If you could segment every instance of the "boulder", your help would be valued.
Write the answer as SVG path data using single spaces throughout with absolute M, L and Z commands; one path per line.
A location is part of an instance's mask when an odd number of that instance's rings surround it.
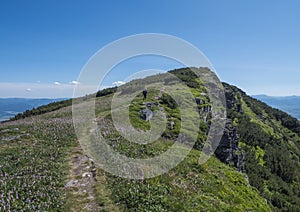
M 150 121 L 152 119 L 153 115 L 153 111 L 147 107 L 141 110 L 141 118 L 146 121 Z

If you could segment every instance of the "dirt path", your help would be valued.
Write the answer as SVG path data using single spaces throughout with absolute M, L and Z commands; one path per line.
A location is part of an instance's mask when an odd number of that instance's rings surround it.
M 80 147 L 77 147 L 72 150 L 70 158 L 70 169 L 69 178 L 65 186 L 67 192 L 66 201 L 66 211 L 86 211 L 90 212 L 99 211 L 120 211 L 119 207 L 116 206 L 110 198 L 111 194 L 109 190 L 106 187 L 106 177 L 104 171 L 97 169 L 92 159 L 85 155 Z
M 70 171 L 69 178 L 65 186 L 67 190 L 67 197 L 66 208 L 70 211 L 101 211 L 101 208 L 97 202 L 95 185 L 96 183 L 96 168 L 92 160 L 88 156 L 84 155 L 80 147 L 77 147 L 72 150 L 72 153 L 70 159 L 70 164 L 71 168 Z

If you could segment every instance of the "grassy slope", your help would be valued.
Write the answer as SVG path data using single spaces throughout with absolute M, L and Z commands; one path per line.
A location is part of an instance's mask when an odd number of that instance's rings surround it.
M 55 208 L 59 209 L 63 207 L 64 189 L 64 185 L 68 172 L 69 167 L 67 161 L 70 148 L 78 145 L 72 127 L 69 110 L 63 109 L 59 113 L 51 114 L 47 114 L 41 117 L 35 117 L 3 124 L 0 125 L 0 164 L 1 174 L 0 182 L 0 211 L 5 211 L 10 210 L 14 211 L 23 209 L 28 211 L 39 210 L 49 210 Z
M 298 211 L 300 203 L 300 165 L 299 161 L 300 149 L 300 126 L 299 121 L 285 113 L 270 107 L 265 104 L 250 97 L 236 87 L 225 85 L 227 92 L 233 94 L 236 103 L 232 108 L 228 110 L 228 116 L 234 121 L 240 136 L 240 140 L 239 144 L 247 154 L 245 168 L 249 178 L 250 184 L 256 187 L 259 191 L 266 199 L 280 210 L 289 211 Z M 243 110 L 238 112 L 236 108 L 237 104 L 241 104 Z
M 105 176 L 105 188 L 110 191 L 111 197 L 115 203 L 123 210 L 154 211 L 194 211 L 224 211 L 228 210 L 241 211 L 250 210 L 269 211 L 271 207 L 267 204 L 265 199 L 261 198 L 256 190 L 248 184 L 246 175 L 239 173 L 233 168 L 229 167 L 213 157 L 205 165 L 199 165 L 198 160 L 200 153 L 198 150 L 193 150 L 186 159 L 178 166 L 166 174 L 151 179 L 141 180 L 129 180 L 113 176 L 100 170 L 98 174 L 102 177 L 101 183 L 103 184 L 103 176 Z M 115 146 L 119 152 L 132 157 L 141 157 L 142 153 L 153 156 L 166 146 L 155 143 L 144 148 L 131 144 L 124 145 L 123 140 L 119 144 L 114 142 Z M 99 122 L 103 131 L 113 130 L 106 112 L 110 108 L 103 104 L 102 111 L 98 115 L 102 120 L 105 116 L 105 121 Z M 142 99 L 142 97 L 138 97 L 132 102 L 136 102 L 132 106 L 132 110 L 140 110 L 137 105 Z M 149 123 L 143 122 L 135 122 L 135 126 L 143 129 Z M 113 139 L 112 136 L 118 137 L 116 132 L 110 132 L 109 138 Z M 136 121 L 137 117 L 133 115 L 132 119 Z M 169 145 L 167 139 L 164 144 Z M 97 107 L 102 107 L 100 102 Z M 102 127 L 105 125 L 109 127 Z
M 64 185 L 67 181 L 70 166 L 67 160 L 72 149 L 78 145 L 71 124 L 71 108 L 67 107 L 57 111 L 12 122 L 1 125 L 0 130 L 18 128 L 19 131 L 2 132 L 0 137 L 5 138 L 16 135 L 21 135 L 21 138 L 16 138 L 11 141 L 2 141 L 0 150 L 1 170 L 4 170 L 6 177 L 1 177 L 1 195 L 5 195 L 4 202 L 1 207 L 9 207 L 13 210 L 21 208 L 31 210 L 38 208 L 42 210 L 64 209 L 65 198 L 70 198 Z M 236 210 L 255 209 L 268 210 L 269 207 L 253 188 L 248 185 L 244 175 L 223 164 L 213 157 L 206 165 L 198 165 L 197 159 L 198 151 L 194 149 L 186 160 L 173 170 L 166 174 L 149 180 L 139 181 L 132 181 L 114 177 L 98 169 L 96 189 L 98 203 L 108 210 L 112 208 L 130 209 L 169 210 L 198 210 L 202 209 L 213 210 L 235 209 Z M 97 102 L 99 111 L 98 116 L 105 114 L 106 109 L 101 107 L 108 97 L 100 97 Z M 75 198 L 71 200 L 75 204 L 81 200 Z M 10 201 L 5 200 L 9 197 Z
M 73 149 L 78 146 L 72 126 L 71 107 L 64 107 L 56 111 L 11 122 L 0 125 L 1 136 L 0 147 L 1 184 L 0 195 L 0 210 L 11 208 L 11 209 L 26 208 L 32 210 L 38 207 L 42 210 L 70 210 L 72 206 L 66 207 L 65 203 L 70 201 L 68 191 L 65 187 L 71 169 L 69 160 Z M 228 210 L 243 211 L 248 210 L 269 211 L 271 206 L 259 195 L 261 194 L 271 201 L 268 196 L 248 184 L 246 175 L 238 172 L 213 157 L 204 165 L 198 165 L 199 151 L 193 150 L 181 164 L 168 173 L 152 179 L 134 181 L 115 177 L 98 168 L 96 177 L 95 194 L 97 203 L 105 210 L 196 210 L 213 211 Z M 295 133 L 282 126 L 281 122 L 271 117 L 265 120 L 258 117 L 256 111 L 249 106 L 249 99 L 243 101 L 244 114 L 249 117 L 251 122 L 257 125 L 267 134 L 279 136 L 279 140 L 287 134 L 291 150 L 298 154 L 298 138 Z M 102 96 L 96 100 L 96 114 L 99 119 L 108 118 L 110 96 Z M 160 149 L 170 144 L 169 140 L 161 139 L 162 145 L 154 145 L 149 147 L 149 155 L 157 153 Z M 266 154 L 260 153 L 266 148 L 259 148 L 253 144 L 258 155 L 258 167 L 263 167 Z M 131 151 L 133 146 L 119 145 L 124 154 L 139 156 L 139 151 Z M 281 191 L 273 191 L 269 189 L 269 182 L 265 180 L 265 192 L 271 196 Z M 132 112 L 140 109 L 137 105 L 142 100 L 137 97 L 136 104 L 131 106 Z M 134 121 L 139 128 L 147 127 L 147 123 Z M 73 196 L 71 201 L 75 205 L 82 200 Z M 239 115 L 233 114 L 236 118 L 237 125 L 242 124 Z M 130 118 L 137 120 L 138 112 Z M 165 107 L 166 113 L 172 113 L 173 111 Z M 1 131 L 9 128 L 13 130 L 5 132 Z M 241 140 L 248 146 L 247 140 Z M 175 122 L 178 114 L 174 113 Z M 16 127 L 20 129 L 17 131 L 12 129 Z M 193 93 L 198 94 L 195 89 Z M 20 135 L 22 137 L 11 137 Z
M 221 163 L 216 158 L 211 158 L 205 165 L 199 166 L 198 161 L 199 151 L 194 150 L 180 165 L 166 174 L 152 179 L 140 181 L 134 180 L 127 180 L 111 176 L 106 179 L 108 183 L 107 187 L 111 189 L 113 194 L 112 198 L 119 204 L 120 203 L 125 209 L 144 211 L 152 210 L 157 211 L 180 211 L 184 210 L 189 211 L 193 210 L 196 211 L 223 211 L 227 210 L 232 211 L 256 210 L 265 211 L 269 211 L 270 209 L 265 200 L 261 198 L 256 190 L 249 186 L 245 179 L 245 176 L 237 172 L 233 169 Z

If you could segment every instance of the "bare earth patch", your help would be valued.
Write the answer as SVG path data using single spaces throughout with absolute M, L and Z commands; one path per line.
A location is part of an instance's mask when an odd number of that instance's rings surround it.
M 101 207 L 97 203 L 95 194 L 96 194 L 95 186 L 96 180 L 96 169 L 94 164 L 92 160 L 88 156 L 84 155 L 79 147 L 75 147 L 72 151 L 70 162 L 71 169 L 70 170 L 69 178 L 65 186 L 67 195 L 66 205 L 66 209 L 70 211 L 101 211 Z

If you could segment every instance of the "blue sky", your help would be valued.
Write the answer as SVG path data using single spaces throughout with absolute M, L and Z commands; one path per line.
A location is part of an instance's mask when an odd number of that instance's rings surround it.
M 253 0 L 249 1 L 232 0 L 188 1 L 171 1 L 161 0 L 143 1 L 139 0 L 131 1 L 88 1 L 28 0 L 24 1 L 2 0 L 0 6 L 0 97 L 70 97 L 76 80 L 83 67 L 92 55 L 105 45 L 117 39 L 137 33 L 164 33 L 177 36 L 188 41 L 197 47 L 209 58 L 221 80 L 238 86 L 250 94 L 264 94 L 280 96 L 285 95 L 300 95 L 300 23 L 300 1 Z M 106 82 L 109 87 L 114 81 L 124 80 L 129 66 L 124 67 L 125 71 L 121 74 L 113 74 L 107 78 Z M 138 67 L 152 68 L 153 63 L 148 64 L 144 59 L 136 63 L 145 62 Z M 164 69 L 172 68 L 174 63 L 160 66 Z

